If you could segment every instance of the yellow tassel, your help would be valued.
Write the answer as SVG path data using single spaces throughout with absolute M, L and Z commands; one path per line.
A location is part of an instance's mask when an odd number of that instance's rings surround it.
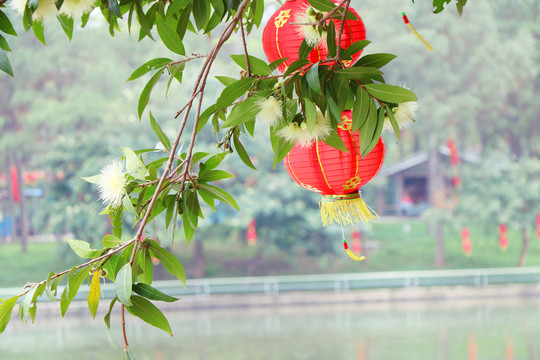
M 335 222 L 342 225 L 351 224 L 354 222 L 368 222 L 374 219 L 377 215 L 373 210 L 365 204 L 359 193 L 354 194 L 338 195 L 325 195 L 319 204 L 321 209 L 321 215 L 324 227 Z
M 360 261 L 365 260 L 366 257 L 364 256 L 360 256 L 360 257 L 354 254 L 350 249 L 346 249 L 347 253 L 352 259 L 356 261 Z
M 409 21 L 405 13 L 402 13 L 403 20 L 404 22 L 409 28 L 427 48 L 431 51 L 433 50 L 433 47 L 418 33 Z

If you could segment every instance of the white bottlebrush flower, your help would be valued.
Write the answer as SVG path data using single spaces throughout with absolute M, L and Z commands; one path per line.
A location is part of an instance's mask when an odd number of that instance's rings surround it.
M 331 133 L 332 129 L 328 119 L 325 118 L 323 114 L 319 112 L 317 117 L 315 126 L 311 132 L 307 128 L 307 126 L 300 126 L 297 122 L 293 122 L 277 132 L 278 135 L 290 142 L 297 143 L 304 147 L 310 145 L 315 140 L 323 140 Z
M 96 0 L 64 0 L 64 1 L 60 9 L 60 13 L 72 18 L 78 18 L 85 14 L 90 12 L 94 7 Z
M 55 5 L 55 0 L 39 0 L 39 4 L 37 8 L 32 15 L 32 19 L 35 21 L 41 21 L 41 20 L 45 21 L 53 19 L 58 15 L 58 11 Z
M 18 15 L 23 15 L 24 13 L 25 8 L 27 0 L 11 0 L 8 4 L 10 8 L 14 9 L 15 10 L 20 14 Z
M 282 101 L 277 99 L 273 96 L 269 96 L 269 97 L 258 102 L 257 101 L 257 106 L 261 109 L 256 116 L 257 120 L 260 120 L 266 122 L 272 126 L 278 124 L 282 118 Z
M 415 122 L 415 116 L 418 105 L 417 102 L 407 102 L 403 103 L 399 103 L 397 107 L 393 108 L 394 117 L 400 129 L 405 128 L 413 122 Z M 386 116 L 384 120 L 383 133 L 389 132 L 393 132 L 393 128 L 389 118 Z
M 314 47 L 318 45 L 322 42 L 326 42 L 326 32 L 319 33 L 319 31 L 316 25 L 297 25 L 297 31 L 301 37 L 305 38 L 307 44 Z M 319 21 L 316 17 L 315 10 L 308 6 L 304 6 L 297 11 L 292 22 L 300 24 L 307 24 L 316 23 Z
M 124 166 L 122 162 L 118 161 L 115 161 L 102 168 L 97 185 L 99 196 L 106 206 L 118 207 L 121 206 L 123 197 L 126 193 L 126 177 L 124 171 Z

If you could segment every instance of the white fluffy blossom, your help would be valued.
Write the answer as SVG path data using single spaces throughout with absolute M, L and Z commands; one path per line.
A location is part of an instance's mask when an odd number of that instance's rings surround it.
M 305 38 L 307 44 L 314 47 L 318 45 L 322 42 L 326 42 L 326 32 L 322 30 L 322 35 L 319 31 L 316 25 L 297 25 L 298 32 L 301 37 Z M 296 13 L 293 20 L 294 23 L 303 24 L 307 24 L 316 23 L 320 20 L 317 20 L 314 9 L 308 6 L 305 6 L 300 9 Z
M 413 122 L 415 122 L 415 116 L 418 105 L 417 102 L 406 102 L 404 103 L 399 103 L 397 107 L 393 108 L 394 117 L 400 129 L 402 129 L 406 127 Z M 385 116 L 383 128 L 383 133 L 392 132 L 393 128 L 389 118 Z
M 297 122 L 293 122 L 277 132 L 278 135 L 290 142 L 297 143 L 303 146 L 307 146 L 311 144 L 314 140 L 323 140 L 331 133 L 332 129 L 328 119 L 325 118 L 323 114 L 319 112 L 317 117 L 315 126 L 311 132 L 307 129 L 307 126 L 300 126 Z
M 118 207 L 121 206 L 123 197 L 126 193 L 126 177 L 124 171 L 124 164 L 119 161 L 114 161 L 103 168 L 97 182 L 97 187 L 100 199 L 103 201 L 106 206 Z
M 258 102 L 257 105 L 260 109 L 260 110 L 256 116 L 257 120 L 261 120 L 273 126 L 279 123 L 282 118 L 282 101 L 277 99 L 273 96 L 269 96 L 269 97 Z
M 11 0 L 8 4 L 10 8 L 14 9 L 15 10 L 21 15 L 25 14 L 24 13 L 25 8 L 27 0 Z
M 41 21 L 41 20 L 45 21 L 50 20 L 55 18 L 58 13 L 58 11 L 55 5 L 55 0 L 39 0 L 39 4 L 37 8 L 32 15 L 32 19 L 35 21 Z M 23 11 L 24 13 L 24 6 Z
M 64 14 L 72 18 L 78 18 L 85 14 L 90 12 L 94 7 L 96 0 L 64 0 L 64 1 L 60 9 L 60 13 Z

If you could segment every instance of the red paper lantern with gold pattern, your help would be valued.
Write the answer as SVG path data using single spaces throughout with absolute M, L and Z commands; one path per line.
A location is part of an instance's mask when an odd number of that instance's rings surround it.
M 264 29 L 262 38 L 264 51 L 267 57 L 270 62 L 283 58 L 289 58 L 277 68 L 284 73 L 287 67 L 299 58 L 299 49 L 305 37 L 302 27 L 310 25 L 294 25 L 292 24 L 305 23 L 306 13 L 311 5 L 305 0 L 289 0 L 272 15 Z M 341 47 L 345 49 L 355 42 L 365 39 L 365 27 L 363 22 L 355 10 L 349 7 L 349 9 L 358 19 L 345 20 L 344 28 L 340 43 Z M 314 48 L 308 56 L 308 60 L 313 63 L 326 59 L 328 54 L 326 40 L 322 39 Z M 347 67 L 351 65 L 361 56 L 361 51 L 352 56 L 353 60 L 343 61 Z M 341 20 L 328 20 L 333 21 L 337 32 L 341 24 Z
M 374 177 L 379 171 L 384 161 L 385 149 L 384 141 L 381 137 L 373 150 L 365 156 L 361 156 L 359 132 L 351 133 L 352 111 L 345 111 L 342 115 L 342 121 L 343 125 L 339 125 L 337 132 L 349 152 L 341 151 L 321 141 L 316 140 L 307 146 L 296 144 L 285 158 L 284 163 L 289 174 L 296 183 L 305 188 L 323 195 L 320 205 L 324 226 L 335 221 L 339 224 L 345 224 L 360 220 L 367 221 L 372 219 L 373 215 L 360 196 L 359 189 Z

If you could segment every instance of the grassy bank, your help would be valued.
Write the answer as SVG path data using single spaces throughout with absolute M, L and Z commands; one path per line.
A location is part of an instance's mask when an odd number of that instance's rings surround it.
M 335 252 L 312 257 L 300 249 L 290 252 L 283 252 L 276 248 L 262 245 L 262 240 L 255 246 L 248 246 L 241 240 L 220 241 L 215 239 L 209 239 L 203 242 L 204 276 L 213 277 L 305 274 L 376 271 L 423 270 L 434 269 L 435 237 L 428 234 L 426 222 L 420 221 L 401 221 L 383 221 L 373 224 L 371 229 L 364 235 L 367 260 L 362 262 L 352 261 L 342 249 L 340 239 L 336 239 Z M 83 261 L 74 255 L 66 244 L 50 243 L 33 243 L 29 245 L 27 254 L 22 255 L 18 244 L 0 245 L 0 287 L 21 286 L 30 281 L 38 281 L 46 278 L 48 271 L 61 271 Z M 487 233 L 479 228 L 471 228 L 471 240 L 473 244 L 472 256 L 465 256 L 462 251 L 460 234 L 456 232 L 446 232 L 445 237 L 445 268 L 511 267 L 516 265 L 521 247 L 520 233 L 509 230 L 509 246 L 506 252 L 501 251 L 498 245 L 496 230 Z M 173 250 L 181 260 L 186 270 L 187 276 L 191 278 L 201 276 L 200 264 L 195 258 L 195 243 L 188 245 L 179 240 L 173 245 Z M 526 264 L 532 266 L 540 266 L 540 242 L 534 238 L 531 242 Z M 163 278 L 167 278 L 167 273 L 161 272 Z

